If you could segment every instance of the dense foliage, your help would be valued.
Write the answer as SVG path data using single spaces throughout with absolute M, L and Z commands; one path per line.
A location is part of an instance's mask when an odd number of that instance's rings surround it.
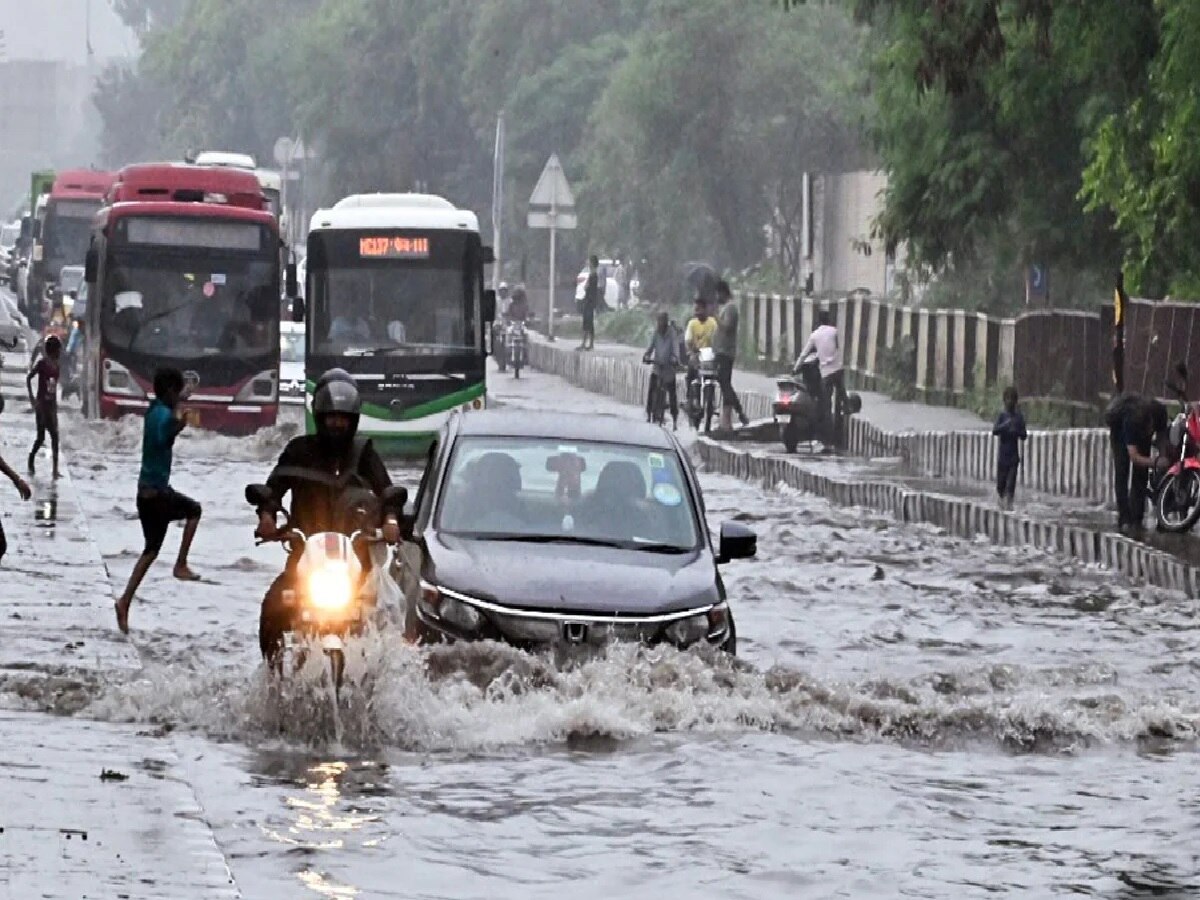
M 206 147 L 243 149 L 269 161 L 276 137 L 301 135 L 318 151 L 325 201 L 358 190 L 426 188 L 490 217 L 493 142 L 497 113 L 504 109 L 507 134 L 506 257 L 543 266 L 545 235 L 523 229 L 526 200 L 548 155 L 557 151 L 579 198 L 580 231 L 564 240 L 566 274 L 582 262 L 586 248 L 647 259 L 643 281 L 663 283 L 681 261 L 699 256 L 738 269 L 759 262 L 765 251 L 764 225 L 773 224 L 784 244 L 798 245 L 799 172 L 859 165 L 855 95 L 861 33 L 841 9 L 823 6 L 789 12 L 769 3 L 689 0 L 268 0 L 123 0 L 122 11 L 141 34 L 144 51 L 137 71 L 110 70 L 96 94 L 106 123 L 103 146 L 110 165 Z
M 116 0 L 116 7 L 141 36 L 144 52 L 137 70 L 109 69 L 98 87 L 106 161 L 115 164 L 209 145 L 245 149 L 267 159 L 278 135 L 302 136 L 319 154 L 321 200 L 356 190 L 427 188 L 490 216 L 492 133 L 503 108 L 509 137 L 506 194 L 507 258 L 542 265 L 545 235 L 522 228 L 526 198 L 548 154 L 558 152 L 579 199 L 581 229 L 563 243 L 567 272 L 591 249 L 648 259 L 643 281 L 661 290 L 683 260 L 705 258 L 732 269 L 761 264 L 769 246 L 779 251 L 764 269 L 795 285 L 800 261 L 800 175 L 881 165 L 890 178 L 878 231 L 893 245 L 903 245 L 916 275 L 937 275 L 932 300 L 997 309 L 1019 301 L 1026 265 L 1047 266 L 1054 303 L 1094 302 L 1107 296 L 1113 271 L 1122 266 L 1135 293 L 1200 296 L 1200 241 L 1195 240 L 1200 193 L 1200 3 L 1188 0 L 567 0 Z

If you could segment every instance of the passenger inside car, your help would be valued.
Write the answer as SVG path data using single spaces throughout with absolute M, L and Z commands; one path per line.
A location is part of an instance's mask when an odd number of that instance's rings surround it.
M 459 487 L 465 502 L 452 503 L 451 508 L 461 512 L 455 519 L 469 516 L 470 521 L 457 522 L 452 519 L 445 524 L 450 531 L 464 530 L 494 533 L 505 533 L 525 530 L 523 502 L 519 495 L 522 488 L 522 482 L 519 464 L 509 455 L 503 452 L 493 451 L 484 454 L 470 464 L 464 483 Z
M 581 512 L 580 518 L 589 533 L 604 539 L 623 540 L 649 535 L 649 519 L 643 506 L 647 493 L 645 480 L 638 465 L 629 461 L 610 461 L 601 470 L 594 490 Z

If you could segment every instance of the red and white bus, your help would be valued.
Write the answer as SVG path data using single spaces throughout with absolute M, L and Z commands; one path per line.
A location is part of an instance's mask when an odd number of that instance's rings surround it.
M 116 177 L 114 173 L 79 169 L 57 172 L 35 225 L 34 242 L 26 290 L 26 301 L 30 306 L 37 305 L 40 320 L 47 318 L 51 308 L 59 300 L 55 289 L 65 266 L 83 266 L 88 248 L 92 220 L 103 205 Z
M 201 427 L 229 434 L 247 434 L 275 423 L 278 411 L 280 247 L 277 219 L 270 211 L 254 172 L 180 164 L 142 164 L 123 168 L 95 220 L 86 269 L 88 289 L 82 390 L 86 415 L 110 419 L 144 410 L 153 396 L 153 376 L 160 366 L 179 368 L 193 388 L 188 407 L 198 411 Z

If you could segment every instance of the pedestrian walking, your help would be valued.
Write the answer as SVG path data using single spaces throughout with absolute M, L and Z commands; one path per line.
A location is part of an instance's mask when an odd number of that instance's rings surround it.
M 722 396 L 720 427 L 726 431 L 732 430 L 732 414 L 736 412 L 742 425 L 748 425 L 749 421 L 732 386 L 732 377 L 738 346 L 739 311 L 732 299 L 730 287 L 726 281 L 719 280 L 716 287 L 716 300 L 719 306 L 717 331 L 712 343 L 716 366 L 716 375 Z
M 996 479 L 1000 508 L 1012 511 L 1013 506 L 1016 482 L 1021 460 L 1020 443 L 1027 439 L 1027 430 L 1023 415 L 1018 406 L 1019 397 L 1015 388 L 1009 385 L 1003 393 L 1003 409 L 998 416 L 992 432 L 998 439 Z
M 800 360 L 812 352 L 816 352 L 820 370 L 822 391 L 820 413 L 824 429 L 826 449 L 841 448 L 844 444 L 843 435 L 845 418 L 846 396 L 844 379 L 843 356 L 838 329 L 833 323 L 832 314 L 827 310 L 823 309 L 818 312 L 818 324 L 800 354 Z
M 169 486 L 175 440 L 187 423 L 187 417 L 179 405 L 189 394 L 181 372 L 173 368 L 162 368 L 155 373 L 154 382 L 155 399 L 151 403 L 145 415 L 141 470 L 139 475 L 136 504 L 145 542 L 143 551 L 135 565 L 125 590 L 115 604 L 118 627 L 124 633 L 128 633 L 128 616 L 131 603 L 151 565 L 158 556 L 171 522 L 184 520 L 185 528 L 173 573 L 175 578 L 194 582 L 200 578 L 188 566 L 188 555 L 201 518 L 200 504 Z
M 17 490 L 22 500 L 27 501 L 31 498 L 32 492 L 28 483 L 10 467 L 4 459 L 0 456 L 0 473 L 4 474 L 12 483 Z M 2 520 L 0 520 L 0 563 L 7 551 L 7 541 Z M 4 408 L 4 397 L 0 394 L 0 414 Z
M 599 299 L 599 261 L 597 256 L 593 255 L 589 258 L 589 273 L 586 280 L 581 308 L 582 320 L 582 338 L 579 350 L 594 350 L 594 333 L 595 329 L 594 320 L 595 312 Z
M 36 457 L 46 438 L 49 433 L 52 455 L 53 479 L 59 479 L 59 436 L 57 398 L 61 369 L 60 365 L 62 347 L 61 340 L 55 335 L 51 335 L 45 340 L 43 353 L 27 374 L 27 393 L 35 413 L 36 437 L 28 457 L 28 473 L 35 474 Z M 37 383 L 36 397 L 33 388 L 33 382 L 36 377 Z
M 1118 514 L 1118 527 L 1138 530 L 1142 528 L 1148 489 L 1149 471 L 1157 464 L 1151 453 L 1157 445 L 1164 463 L 1168 458 L 1169 430 L 1169 416 L 1166 407 L 1156 399 L 1126 391 L 1114 397 L 1105 412 L 1105 422 L 1110 432 L 1110 445 L 1113 459 L 1114 491 Z

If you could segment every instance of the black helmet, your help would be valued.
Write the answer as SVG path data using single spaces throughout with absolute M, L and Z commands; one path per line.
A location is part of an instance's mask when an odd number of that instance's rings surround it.
M 361 401 L 357 388 L 348 375 L 343 378 L 336 375 L 331 376 L 332 371 L 324 374 L 318 382 L 318 387 L 314 395 L 312 410 L 318 437 L 333 450 L 341 452 L 356 434 L 361 410 Z M 326 424 L 328 417 L 333 414 L 346 415 L 350 420 L 350 428 L 345 432 L 331 433 Z
M 352 376 L 345 370 L 339 367 L 335 367 L 325 371 L 320 377 L 314 390 L 318 391 L 327 384 L 333 381 L 342 381 L 354 385 L 355 382 Z

